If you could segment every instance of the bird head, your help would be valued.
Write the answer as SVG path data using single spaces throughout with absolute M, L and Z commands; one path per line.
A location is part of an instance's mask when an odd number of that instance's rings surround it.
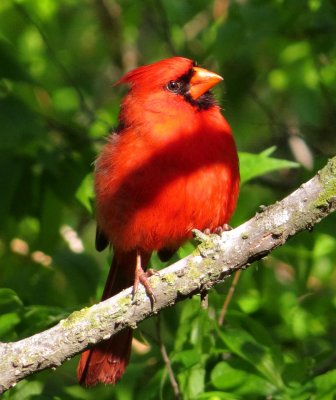
M 191 60 L 180 57 L 174 57 L 137 68 L 129 72 L 116 83 L 125 83 L 130 85 L 132 96 L 149 97 L 153 94 L 156 95 L 160 94 L 168 99 L 183 99 L 199 109 L 206 109 L 215 104 L 214 98 L 209 90 L 224 79 L 219 75 L 202 68 L 198 67 L 196 63 Z
M 129 72 L 116 83 L 129 84 L 130 90 L 123 100 L 119 117 L 121 127 L 134 127 L 139 126 L 146 127 L 146 132 L 151 132 L 151 135 L 163 133 L 165 137 L 177 135 L 181 132 L 187 134 L 194 129 L 197 123 L 201 129 L 202 112 L 214 113 L 216 117 L 221 118 L 215 99 L 210 89 L 224 79 L 215 73 L 199 67 L 190 59 L 179 57 L 173 57 L 152 64 L 139 67 Z

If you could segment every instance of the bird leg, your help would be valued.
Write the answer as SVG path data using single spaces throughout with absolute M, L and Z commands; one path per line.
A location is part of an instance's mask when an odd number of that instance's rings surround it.
M 136 262 L 135 275 L 133 289 L 133 297 L 134 297 L 138 289 L 140 283 L 143 285 L 147 294 L 151 299 L 154 303 L 156 301 L 154 293 L 150 284 L 148 280 L 149 277 L 158 273 L 152 269 L 147 270 L 149 271 L 144 271 L 142 267 L 141 256 L 141 252 L 137 248 L 136 253 Z

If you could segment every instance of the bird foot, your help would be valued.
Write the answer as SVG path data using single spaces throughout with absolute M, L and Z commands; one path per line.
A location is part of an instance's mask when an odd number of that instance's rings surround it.
M 158 275 L 160 274 L 156 271 L 152 269 L 148 269 L 147 271 L 144 271 L 141 264 L 141 257 L 140 252 L 137 252 L 137 257 L 134 282 L 132 295 L 133 299 L 138 289 L 140 283 L 144 286 L 146 293 L 150 298 L 152 302 L 155 302 L 156 300 L 154 293 L 150 284 L 148 280 L 148 278 L 154 275 Z
M 202 232 L 207 235 L 212 234 L 214 234 L 221 235 L 223 232 L 232 230 L 233 228 L 228 224 L 224 224 L 221 226 L 219 226 L 212 230 L 208 228 L 207 228 Z

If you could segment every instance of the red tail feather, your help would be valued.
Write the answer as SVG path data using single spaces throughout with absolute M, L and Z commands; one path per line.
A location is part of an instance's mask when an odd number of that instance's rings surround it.
M 132 329 L 126 329 L 105 341 L 100 343 L 92 349 L 85 351 L 82 355 L 77 370 L 78 379 L 81 385 L 88 386 L 92 386 L 98 383 L 113 384 L 117 382 L 122 376 L 129 361 L 131 351 L 132 333 Z M 136 259 L 136 254 L 133 252 L 117 253 L 114 256 L 102 298 L 104 300 L 118 293 L 122 290 L 132 285 L 134 280 L 134 274 Z M 148 255 L 142 259 L 145 267 L 149 259 Z

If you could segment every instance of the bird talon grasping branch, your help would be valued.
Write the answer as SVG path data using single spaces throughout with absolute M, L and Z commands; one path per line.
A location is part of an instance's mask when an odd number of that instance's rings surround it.
M 134 297 L 137 291 L 140 282 L 143 285 L 147 294 L 154 303 L 156 300 L 155 296 L 148 280 L 148 276 L 149 277 L 153 275 L 153 270 L 151 269 L 147 271 L 144 271 L 142 267 L 141 259 L 141 255 L 139 251 L 137 249 L 136 260 L 135 275 L 134 279 L 133 290 L 133 297 Z

